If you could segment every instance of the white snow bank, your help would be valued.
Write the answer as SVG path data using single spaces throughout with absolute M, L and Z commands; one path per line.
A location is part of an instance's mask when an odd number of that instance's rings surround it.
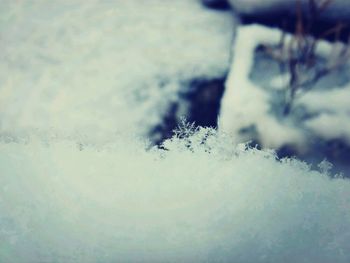
M 2 138 L 0 145 L 0 262 L 85 262 L 279 262 L 309 262 L 326 263 L 349 262 L 350 224 L 350 181 L 343 179 L 331 179 L 325 174 L 310 170 L 305 164 L 295 160 L 277 161 L 273 153 L 252 149 L 246 150 L 244 145 L 234 146 L 230 138 L 212 131 L 203 129 L 188 139 L 175 138 L 165 143 L 167 151 L 154 149 L 146 151 L 135 141 L 116 137 L 104 145 L 87 146 L 72 140 L 55 139 L 45 140 L 30 139 L 13 141 L 9 138 Z
M 126 0 L 108 1 L 90 0 L 18 1 L 6 0 L 0 2 L 0 25 L 1 49 L 0 72 L 0 128 L 6 131 L 36 129 L 44 130 L 53 129 L 69 133 L 83 131 L 97 136 L 122 130 L 145 134 L 155 125 L 159 123 L 172 101 L 176 101 L 178 93 L 184 82 L 197 77 L 219 77 L 225 74 L 229 65 L 229 52 L 233 28 L 231 13 L 218 13 L 205 9 L 196 1 L 180 0 L 174 1 L 152 0 Z

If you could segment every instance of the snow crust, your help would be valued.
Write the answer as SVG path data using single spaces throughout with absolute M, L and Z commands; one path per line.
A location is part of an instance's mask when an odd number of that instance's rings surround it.
M 126 131 L 136 132 L 141 135 L 147 134 L 155 125 L 160 123 L 171 102 L 178 100 L 178 92 L 186 87 L 186 81 L 198 77 L 212 78 L 224 76 L 229 66 L 229 50 L 234 27 L 232 15 L 228 12 L 216 12 L 206 9 L 197 1 L 180 0 L 174 1 L 152 0 L 148 1 L 138 0 L 101 1 L 97 0 L 21 1 L 4 0 L 0 2 L 0 25 L 1 49 L 0 72 L 0 127 L 2 131 L 37 130 L 59 130 L 66 133 L 83 132 L 102 137 L 107 133 Z
M 52 136 L 47 138 L 32 136 L 19 138 L 3 137 L 0 146 L 0 256 L 1 262 L 208 262 L 344 262 L 349 262 L 350 222 L 350 181 L 343 179 L 331 179 L 327 176 L 329 165 L 325 164 L 320 165 L 323 172 L 311 171 L 305 163 L 293 159 L 277 160 L 273 152 L 247 149 L 245 145 L 236 146 L 229 136 L 207 129 L 188 133 L 189 137 L 178 136 L 164 143 L 165 150 L 156 149 L 144 150 L 143 143 L 117 136 L 102 144 L 83 143 L 77 138 L 66 139 Z

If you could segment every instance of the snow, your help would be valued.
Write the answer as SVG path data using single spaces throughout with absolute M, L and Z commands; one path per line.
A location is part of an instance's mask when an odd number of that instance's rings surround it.
M 296 160 L 277 160 L 273 152 L 247 149 L 245 145 L 235 145 L 229 136 L 207 129 L 200 129 L 194 135 L 181 139 L 177 136 L 163 145 L 168 150 L 152 149 L 146 151 L 140 142 L 117 136 L 107 143 L 95 145 L 81 144 L 77 138 L 38 138 L 33 135 L 26 138 L 2 138 L 0 145 L 0 163 L 2 170 L 0 181 L 0 257 L 3 262 L 224 262 L 349 262 L 350 256 L 348 248 L 350 240 L 350 181 L 343 179 L 331 179 L 327 176 L 329 165 L 324 163 L 320 165 L 323 172 L 311 171 L 306 164 Z
M 316 132 L 322 136 L 322 138 L 325 138 L 329 140 L 336 139 L 341 139 L 345 141 L 349 146 L 350 142 L 350 136 L 349 132 L 350 128 L 349 118 L 349 114 L 344 114 L 336 115 L 329 113 L 321 113 L 316 117 L 310 120 L 306 121 L 306 126 L 312 130 L 316 133 Z
M 295 144 L 301 147 L 304 143 L 303 134 L 293 126 L 279 122 L 275 117 L 270 114 L 270 100 L 269 93 L 249 79 L 253 66 L 255 50 L 260 43 L 272 43 L 277 42 L 280 38 L 280 31 L 276 29 L 270 29 L 263 26 L 254 25 L 238 27 L 233 50 L 234 55 L 228 77 L 225 86 L 225 92 L 222 99 L 221 108 L 219 119 L 219 129 L 230 134 L 235 137 L 237 143 L 246 141 L 252 139 L 240 131 L 246 127 L 254 126 L 259 137 L 261 144 L 266 147 L 275 148 L 275 149 L 287 144 Z M 271 81 L 276 81 L 272 77 Z
M 325 110 L 336 113 L 350 113 L 350 107 L 348 102 L 350 91 L 350 85 L 341 89 L 335 89 L 320 91 L 314 91 L 307 93 L 302 97 L 300 98 L 299 103 L 307 106 L 310 111 L 317 112 L 323 110 Z M 323 98 L 327 98 L 326 100 Z
M 199 128 L 194 132 L 189 125 L 173 138 L 165 142 L 161 149 L 151 147 L 145 136 L 163 117 L 171 103 L 193 78 L 215 78 L 224 76 L 229 67 L 229 52 L 234 25 L 230 12 L 215 12 L 203 8 L 198 1 L 184 0 L 134 0 L 44 1 L 5 0 L 0 2 L 0 34 L 1 40 L 0 87 L 0 262 L 18 263 L 57 262 L 262 262 L 325 262 L 346 263 L 350 261 L 349 247 L 350 239 L 350 180 L 334 177 L 327 162 L 320 163 L 320 172 L 311 170 L 307 164 L 291 159 L 278 160 L 272 151 L 252 149 L 243 144 L 237 144 L 237 137 L 210 129 Z M 261 120 L 259 131 L 267 130 L 266 141 L 270 138 L 280 143 L 290 139 L 291 130 L 265 115 L 267 95 L 246 79 L 252 60 L 243 57 L 241 68 L 233 68 L 244 75 L 230 74 L 227 89 L 221 120 L 237 117 L 237 123 L 245 124 L 240 114 L 252 114 L 246 124 Z M 240 41 L 240 52 L 251 58 L 254 41 L 247 33 L 245 49 Z M 231 98 L 248 108 L 230 116 Z M 231 84 L 247 85 L 245 89 L 238 89 L 241 99 L 235 98 Z M 250 100 L 248 91 L 263 98 L 262 102 Z M 256 30 L 263 36 L 267 32 Z
M 310 92 L 300 99 L 299 103 L 308 109 L 309 112 L 314 113 L 320 113 L 313 118 L 306 121 L 306 126 L 314 131 L 314 133 L 319 133 L 324 138 L 329 140 L 342 138 L 346 143 L 350 145 L 350 107 L 349 103 L 350 86 L 340 88 L 322 91 L 316 91 Z
M 260 58 L 256 58 L 255 51 L 260 44 L 271 44 L 280 43 L 281 31 L 258 25 L 241 26 L 237 31 L 237 36 L 233 48 L 234 56 L 228 77 L 226 81 L 219 119 L 219 129 L 230 134 L 235 137 L 237 143 L 257 139 L 264 147 L 277 149 L 285 145 L 292 145 L 302 153 L 312 147 L 311 142 L 317 137 L 325 140 L 340 139 L 350 142 L 350 109 L 349 104 L 350 94 L 348 81 L 349 71 L 348 65 L 344 65 L 343 69 L 336 70 L 320 81 L 311 90 L 300 94 L 295 100 L 294 111 L 288 116 L 280 118 L 273 107 L 272 103 L 278 99 L 275 92 L 282 92 L 287 87 L 288 75 L 275 72 L 271 64 L 263 64 L 258 69 L 257 66 Z M 334 48 L 339 48 L 339 42 L 333 45 L 325 41 L 319 41 L 316 52 L 318 56 L 326 58 L 334 54 Z M 254 78 L 254 70 L 260 74 Z M 287 34 L 287 39 L 291 36 Z
M 180 0 L 172 1 L 152 0 L 148 1 L 136 0 L 101 1 L 97 0 L 21 1 L 4 0 L 0 4 L 0 18 L 1 55 L 0 66 L 0 129 L 7 132 L 33 130 L 47 131 L 52 129 L 66 133 L 86 133 L 99 138 L 115 132 L 131 132 L 146 136 L 155 125 L 160 123 L 172 101 L 178 101 L 178 92 L 186 88 L 186 83 L 195 78 L 215 78 L 224 76 L 229 66 L 229 48 L 233 33 L 233 19 L 230 12 L 219 13 L 206 9 L 197 1 Z

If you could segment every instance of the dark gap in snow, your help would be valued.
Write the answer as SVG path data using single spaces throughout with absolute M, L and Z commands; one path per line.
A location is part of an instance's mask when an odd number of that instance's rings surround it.
M 179 101 L 170 105 L 167 112 L 163 117 L 163 121 L 151 131 L 150 136 L 154 143 L 158 145 L 160 144 L 165 140 L 173 136 L 173 132 L 179 125 L 183 117 L 187 123 L 193 123 L 197 126 L 217 128 L 217 120 L 221 103 L 221 99 L 223 95 L 226 76 L 218 78 L 212 79 L 196 78 L 183 85 L 188 87 L 179 94 Z
M 177 101 L 176 103 L 172 103 L 169 107 L 167 112 L 163 117 L 162 122 L 155 127 L 154 128 L 150 133 L 150 137 L 152 141 L 155 145 L 161 145 L 164 140 L 171 138 L 173 134 L 173 130 L 177 127 L 178 122 L 177 117 L 177 113 L 179 108 L 179 104 Z
M 341 163 L 348 164 L 348 163 L 350 159 L 350 146 L 345 143 L 344 140 L 340 139 L 333 139 L 335 140 L 327 141 L 323 147 L 325 148 L 327 153 L 329 152 L 328 157 L 330 161 L 336 160 Z
M 285 145 L 281 147 L 276 151 L 278 158 L 289 158 L 298 157 L 297 154 L 298 156 L 296 149 L 291 145 Z
M 241 13 L 233 7 L 229 3 L 227 0 L 201 0 L 202 4 L 207 7 L 218 10 L 226 10 L 233 9 L 233 11 L 240 15 L 240 17 L 242 24 L 261 24 L 270 27 L 283 29 L 285 31 L 292 33 L 296 32 L 297 20 L 296 11 L 296 7 L 294 8 L 285 10 L 273 7 L 268 11 L 260 11 L 257 9 L 252 13 Z M 304 32 L 315 37 L 319 37 L 324 38 L 330 41 L 337 41 L 348 42 L 350 33 L 350 18 L 344 18 L 344 15 L 340 18 L 332 17 L 326 17 L 321 13 L 315 16 L 314 21 L 307 8 L 303 13 L 302 17 L 304 25 L 310 25 L 310 28 L 303 28 L 308 32 Z M 336 34 L 329 34 L 324 37 L 324 33 L 334 29 L 338 25 L 344 26 L 340 32 Z M 253 4 L 251 3 L 247 3 L 247 7 Z
M 332 173 L 330 174 L 342 174 L 346 177 L 350 177 L 350 167 L 349 163 L 350 157 L 350 146 L 345 143 L 343 139 L 324 140 L 320 138 L 315 138 L 315 139 L 308 151 L 302 154 L 298 153 L 292 145 L 286 145 L 277 150 L 277 154 L 279 158 L 290 157 L 296 157 L 299 159 L 311 164 L 313 169 L 317 168 L 318 164 L 325 160 L 326 160 L 333 164 Z
M 189 101 L 189 114 L 187 118 L 189 122 L 195 122 L 197 126 L 208 127 L 217 127 L 217 120 L 220 108 L 221 103 L 221 99 L 223 95 L 226 76 L 225 77 L 216 79 L 209 80 L 201 79 L 197 79 L 193 80 L 190 84 L 190 88 L 189 92 L 183 95 L 185 100 Z
M 219 10 L 229 10 L 230 8 L 230 6 L 227 0 L 202 0 L 203 5 L 209 8 Z
M 260 14 L 249 14 L 241 15 L 241 20 L 242 24 L 261 24 L 270 27 L 275 28 L 279 28 L 290 33 L 296 32 L 296 26 L 297 24 L 295 15 L 290 14 L 285 12 L 275 11 L 275 12 Z M 314 21 L 314 26 L 307 33 L 315 37 L 319 37 L 329 30 L 334 29 L 337 23 L 319 19 L 321 20 Z M 349 39 L 350 31 L 350 27 L 346 26 L 345 28 L 341 30 L 339 35 L 339 39 L 335 39 L 335 34 L 330 34 L 324 38 L 332 42 L 335 41 L 341 41 L 347 43 Z M 343 24 L 346 24 L 346 20 Z
M 276 154 L 278 159 L 289 158 L 296 158 L 307 163 L 311 165 L 311 169 L 315 170 L 319 170 L 318 166 L 321 162 L 325 160 L 333 164 L 332 168 L 329 175 L 332 176 L 340 174 L 346 178 L 350 178 L 350 146 L 342 139 L 325 140 L 321 138 L 315 138 L 313 142 L 310 143 L 310 147 L 304 153 L 300 153 L 297 148 L 293 145 L 284 145 L 276 150 Z M 251 148 L 255 148 L 261 151 L 263 148 L 259 139 L 253 139 L 246 144 Z

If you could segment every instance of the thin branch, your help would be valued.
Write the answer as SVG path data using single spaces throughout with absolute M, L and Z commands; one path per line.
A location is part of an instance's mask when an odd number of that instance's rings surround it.
M 309 90 L 321 79 L 346 64 L 349 58 L 349 49 L 350 35 L 348 43 L 340 50 L 333 49 L 330 56 L 325 58 L 327 62 L 323 65 L 317 55 L 317 49 L 320 39 L 331 36 L 334 36 L 335 41 L 338 41 L 343 30 L 346 26 L 340 23 L 324 32 L 318 37 L 310 37 L 309 34 L 318 21 L 319 17 L 334 0 L 325 0 L 321 2 L 314 0 L 309 0 L 309 14 L 305 17 L 302 9 L 300 0 L 296 0 L 296 14 L 295 31 L 291 38 L 287 40 L 285 31 L 282 33 L 280 41 L 277 46 L 272 46 L 264 45 L 263 50 L 273 59 L 279 62 L 281 74 L 287 69 L 290 76 L 289 84 L 286 90 L 286 99 L 284 111 L 284 115 L 288 115 L 290 111 L 298 90 L 305 92 Z

